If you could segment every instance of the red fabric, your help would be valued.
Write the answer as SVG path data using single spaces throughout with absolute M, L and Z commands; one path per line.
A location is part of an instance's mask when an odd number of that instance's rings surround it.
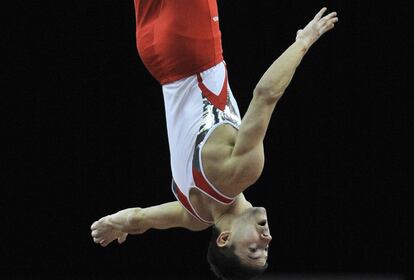
M 234 200 L 226 198 L 213 189 L 210 185 L 206 180 L 203 175 L 200 171 L 194 168 L 193 169 L 193 175 L 194 181 L 197 187 L 207 193 L 214 198 L 223 203 L 227 204 L 232 202 Z
M 224 111 L 225 107 L 227 103 L 228 88 L 227 87 L 228 83 L 227 72 L 226 70 L 224 82 L 221 90 L 219 94 L 220 95 L 216 95 L 206 87 L 203 83 L 203 81 L 200 74 L 197 74 L 198 84 L 199 87 L 202 92 L 203 96 L 204 96 L 216 107 L 223 111 Z
M 179 186 L 174 186 L 174 190 L 176 194 L 178 199 L 188 211 L 192 213 L 195 217 L 199 218 L 198 214 L 196 213 L 195 212 L 190 203 L 188 199 L 181 191 L 178 187 Z
M 169 83 L 203 71 L 219 63 L 223 60 L 222 52 L 221 33 L 219 28 L 217 0 L 134 0 L 135 5 L 137 49 L 142 61 L 150 73 L 162 84 Z

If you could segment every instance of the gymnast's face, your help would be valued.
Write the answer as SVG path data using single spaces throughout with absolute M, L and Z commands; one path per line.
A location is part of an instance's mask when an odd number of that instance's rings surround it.
M 234 219 L 231 227 L 230 234 L 228 238 L 228 245 L 234 245 L 235 249 L 235 254 L 240 258 L 243 263 L 253 267 L 263 267 L 267 261 L 269 244 L 272 238 L 270 232 L 267 220 L 267 216 L 265 208 L 261 207 L 252 207 L 243 212 L 243 213 Z

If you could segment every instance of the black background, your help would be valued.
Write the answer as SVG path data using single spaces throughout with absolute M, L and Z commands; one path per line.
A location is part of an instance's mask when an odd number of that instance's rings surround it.
M 161 88 L 141 63 L 135 46 L 135 21 L 133 1 L 102 0 L 98 1 L 50 1 L 34 2 L 16 1 L 4 11 L 11 16 L 3 28 L 4 64 L 2 104 L 5 124 L 4 146 L 2 233 L 2 271 L 6 278 L 42 276 L 46 278 L 67 279 L 149 279 L 166 274 L 173 278 L 212 279 L 205 257 L 210 230 L 194 233 L 181 229 L 162 231 L 152 230 L 141 236 L 130 236 L 123 245 L 113 244 L 104 249 L 93 243 L 89 228 L 91 223 L 102 216 L 129 207 L 145 207 L 173 200 L 170 185 L 169 154 Z M 266 167 L 257 184 L 244 193 L 254 205 L 267 207 L 273 239 L 268 273 L 334 273 L 411 274 L 413 264 L 412 233 L 408 227 L 413 224 L 413 194 L 411 153 L 413 134 L 410 125 L 412 114 L 411 64 L 412 50 L 411 15 L 404 2 L 382 3 L 375 1 L 236 1 L 218 0 L 224 55 L 228 67 L 230 84 L 243 114 L 247 109 L 255 84 L 270 64 L 293 42 L 297 29 L 302 28 L 323 5 L 338 12 L 340 21 L 334 30 L 324 35 L 306 55 L 286 93 L 278 104 L 265 139 Z

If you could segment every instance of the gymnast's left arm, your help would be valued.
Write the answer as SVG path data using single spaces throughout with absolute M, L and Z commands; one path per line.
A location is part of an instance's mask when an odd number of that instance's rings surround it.
M 113 214 L 103 217 L 91 225 L 91 234 L 95 243 L 97 243 L 104 247 L 116 239 L 120 245 L 125 241 L 128 234 L 142 234 L 150 229 L 160 229 L 160 230 L 179 227 L 185 228 L 194 231 L 204 230 L 207 226 L 199 222 L 192 217 L 187 212 L 178 201 L 175 201 L 145 208 L 136 207 L 124 209 Z

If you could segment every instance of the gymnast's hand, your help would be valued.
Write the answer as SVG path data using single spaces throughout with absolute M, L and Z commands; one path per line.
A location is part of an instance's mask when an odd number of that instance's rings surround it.
M 110 243 L 115 240 L 117 240 L 119 244 L 123 243 L 126 239 L 128 234 L 140 234 L 146 231 L 148 229 L 143 226 L 143 221 L 141 213 L 142 208 L 129 208 L 120 211 L 111 215 L 108 215 L 99 219 L 99 220 L 94 222 L 91 226 L 91 235 L 95 243 L 99 244 L 104 247 L 106 247 Z
M 298 30 L 296 37 L 296 41 L 300 41 L 304 42 L 308 49 L 314 42 L 315 42 L 325 33 L 330 30 L 334 28 L 335 23 L 338 22 L 337 12 L 332 12 L 327 15 L 322 17 L 325 12 L 326 12 L 327 8 L 325 7 L 320 10 L 310 22 L 302 29 Z

